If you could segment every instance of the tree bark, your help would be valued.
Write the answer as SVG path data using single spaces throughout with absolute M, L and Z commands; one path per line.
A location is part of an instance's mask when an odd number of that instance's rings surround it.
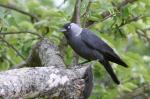
M 85 86 L 84 83 L 85 82 L 83 76 L 84 78 L 84 73 L 88 67 L 88 66 L 83 67 L 80 69 L 70 69 L 56 68 L 55 66 L 51 66 L 49 67 L 39 67 L 25 68 L 10 70 L 5 72 L 1 72 L 0 75 L 0 97 L 4 99 L 32 98 L 35 97 L 40 96 L 44 96 L 48 98 L 62 97 L 64 98 L 66 97 L 67 99 L 73 97 L 71 98 L 76 99 L 82 97 L 83 97 L 82 94 Z
M 41 96 L 50 99 L 56 99 L 54 98 L 61 99 L 77 99 L 81 98 L 86 99 L 88 98 L 91 92 L 93 84 L 92 82 L 93 78 L 92 73 L 91 66 L 87 64 L 81 67 L 80 66 L 76 66 L 69 69 L 66 69 L 65 65 L 64 65 L 63 61 L 59 55 L 59 52 L 55 46 L 48 41 L 48 39 L 43 39 L 34 46 L 33 47 L 28 58 L 27 59 L 23 64 L 30 67 L 26 68 L 14 69 L 6 71 L 0 73 L 0 98 L 4 99 L 8 99 L 29 98 L 33 98 Z

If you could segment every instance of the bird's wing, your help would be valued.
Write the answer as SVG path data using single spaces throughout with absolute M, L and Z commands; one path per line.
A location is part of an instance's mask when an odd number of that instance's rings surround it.
M 86 29 L 83 29 L 83 32 L 81 34 L 81 38 L 84 43 L 89 47 L 93 49 L 95 49 L 101 53 L 102 54 L 103 54 L 106 59 L 110 61 L 114 62 L 123 66 L 127 67 L 127 66 L 120 58 L 113 50 L 110 46 L 98 37 L 93 33 L 90 31 Z
M 103 54 L 110 53 L 114 52 L 112 51 L 114 50 L 110 47 L 102 40 L 93 33 L 91 31 L 84 29 L 82 33 L 81 34 L 81 38 L 84 43 L 89 47 L 97 50 Z

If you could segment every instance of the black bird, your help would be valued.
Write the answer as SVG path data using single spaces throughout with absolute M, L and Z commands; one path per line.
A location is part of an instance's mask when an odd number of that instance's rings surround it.
M 89 62 L 93 60 L 97 60 L 102 64 L 113 80 L 116 84 L 120 84 L 120 82 L 114 72 L 109 62 L 110 61 L 116 63 L 125 67 L 128 67 L 126 63 L 122 61 L 120 57 L 116 54 L 110 46 L 98 37 L 92 32 L 86 29 L 81 28 L 81 27 L 74 23 L 69 23 L 65 24 L 62 30 L 59 30 L 64 33 L 65 37 L 66 37 L 69 44 L 76 53 L 87 60 L 86 62 L 89 61 Z

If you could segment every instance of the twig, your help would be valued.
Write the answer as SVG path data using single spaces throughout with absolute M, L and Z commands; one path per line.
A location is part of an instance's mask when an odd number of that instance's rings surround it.
M 132 3 L 138 0 L 125 0 L 123 1 L 116 5 L 117 6 L 112 9 L 115 10 L 119 10 L 125 6 L 129 3 Z M 108 18 L 112 16 L 113 15 L 109 12 L 111 11 L 106 11 L 101 14 L 102 18 L 106 18 L 107 17 Z
M 8 42 L 2 37 L 0 35 L 0 38 L 3 42 L 7 44 L 7 46 L 8 46 L 14 50 L 17 54 L 18 55 L 24 60 L 25 60 L 24 56 L 12 45 Z
M 37 22 L 39 20 L 38 17 L 33 14 L 30 13 L 25 11 L 21 10 L 20 9 L 13 6 L 0 4 L 0 8 L 1 7 L 13 10 L 28 16 L 32 18 L 30 19 L 35 19 Z
M 150 28 L 146 28 L 144 29 L 136 29 L 136 32 L 139 38 L 142 39 L 142 37 L 146 39 L 144 40 L 147 41 L 150 46 L 150 39 L 147 34 L 146 32 L 149 30 L 150 30 Z
M 133 22 L 135 22 L 146 17 L 150 17 L 149 16 L 145 16 L 139 15 L 140 16 L 135 16 L 128 20 L 124 22 L 123 20 L 122 22 L 118 27 L 120 28 L 127 24 L 129 24 Z
M 17 32 L 0 32 L 0 35 L 4 35 L 15 34 L 26 34 L 27 33 L 35 35 L 39 37 L 39 38 L 43 38 L 43 36 L 37 33 L 29 31 L 21 31 Z
M 148 42 L 148 43 L 150 47 L 150 37 L 148 36 L 147 31 L 150 31 L 150 28 L 144 28 L 146 29 L 141 29 L 141 30 L 144 34 L 146 39 Z
M 89 11 L 92 1 L 93 0 L 89 0 L 87 7 L 84 13 L 83 12 L 83 16 L 82 14 L 81 17 L 85 17 Z
M 119 10 L 125 6 L 129 3 L 132 3 L 138 0 L 125 0 L 123 1 L 117 5 L 115 5 L 117 6 L 113 8 L 114 12 L 116 10 Z M 112 16 L 113 16 L 110 11 L 105 11 L 100 14 L 100 15 L 102 18 L 101 22 L 102 21 L 103 21 L 107 19 Z M 88 20 L 86 23 L 86 27 L 88 27 L 92 25 L 95 25 L 93 24 L 97 21 Z
M 112 27 L 106 30 L 105 31 L 105 32 L 108 31 L 112 31 L 113 26 L 115 25 L 115 29 L 118 30 L 122 27 L 133 22 L 135 22 L 139 20 L 140 19 L 147 17 L 148 17 L 150 16 L 146 16 L 138 15 L 140 16 L 135 16 L 129 19 L 129 17 L 127 21 L 122 20 L 122 23 L 119 25 L 114 24 L 116 23 L 116 19 L 114 22 L 111 26 Z M 89 26 L 89 29 L 91 26 L 93 25 Z M 104 31 L 100 31 L 103 32 L 104 32 Z M 95 22 L 94 24 L 96 24 Z M 122 33 L 121 32 L 121 34 L 122 34 Z
M 83 18 L 82 27 L 85 28 L 85 25 L 87 20 L 87 16 L 89 12 L 92 1 L 93 0 L 89 0 L 88 4 L 85 11 L 81 16 Z
M 118 10 L 119 9 L 120 9 L 125 6 L 129 3 L 132 3 L 139 0 L 125 0 L 123 1 L 116 6 Z
M 123 20 L 122 23 L 117 27 L 121 27 L 132 22 L 137 21 L 140 19 L 144 18 L 146 16 L 144 16 L 138 15 L 140 16 L 136 16 L 124 22 Z

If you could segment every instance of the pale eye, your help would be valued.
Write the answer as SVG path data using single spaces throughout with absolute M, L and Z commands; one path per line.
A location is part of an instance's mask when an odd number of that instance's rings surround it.
M 69 29 L 72 27 L 69 25 L 68 28 Z

